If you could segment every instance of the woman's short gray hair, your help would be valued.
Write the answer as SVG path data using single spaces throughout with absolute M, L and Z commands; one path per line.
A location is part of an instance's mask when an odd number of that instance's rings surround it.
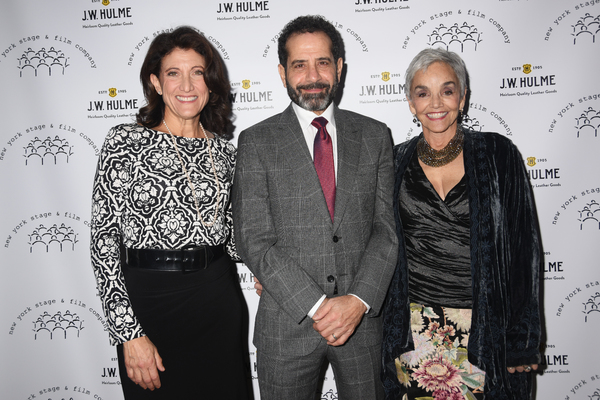
M 452 68 L 458 79 L 460 87 L 460 97 L 461 101 L 465 94 L 465 89 L 467 86 L 467 72 L 465 64 L 461 57 L 456 53 L 439 48 L 434 49 L 430 48 L 421 51 L 414 57 L 407 69 L 405 79 L 405 92 L 409 100 L 411 99 L 411 92 L 412 82 L 417 71 L 425 70 L 432 64 L 436 62 L 442 62 L 448 65 Z

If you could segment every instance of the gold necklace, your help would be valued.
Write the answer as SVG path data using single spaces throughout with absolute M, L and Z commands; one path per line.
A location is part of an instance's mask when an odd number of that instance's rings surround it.
M 202 224 L 206 227 L 211 227 L 215 224 L 217 217 L 217 212 L 218 212 L 221 194 L 220 185 L 214 162 L 214 161 L 211 149 L 210 141 L 201 123 L 199 123 L 204 136 L 207 141 L 209 155 L 217 189 L 217 200 L 212 222 L 209 224 L 205 223 L 201 215 L 196 194 L 195 187 L 184 164 L 174 137 L 165 120 L 163 118 L 163 123 L 165 126 L 171 137 L 173 145 L 175 149 L 185 175 L 192 191 L 194 202 L 198 217 Z
M 457 158 L 462 151 L 464 139 L 464 135 L 459 125 L 457 125 L 457 130 L 454 136 L 445 147 L 439 150 L 433 149 L 427 142 L 424 137 L 420 138 L 417 144 L 417 154 L 420 160 L 425 164 L 432 167 L 440 167 L 448 164 Z

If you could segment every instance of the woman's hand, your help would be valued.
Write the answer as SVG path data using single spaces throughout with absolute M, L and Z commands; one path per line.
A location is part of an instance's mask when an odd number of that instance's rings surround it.
M 148 389 L 152 390 L 160 388 L 161 386 L 158 370 L 165 371 L 161 358 L 156 348 L 147 336 L 143 336 L 126 342 L 123 345 L 124 358 L 128 377 L 135 383 L 139 385 L 144 389 Z
M 254 287 L 256 290 L 256 294 L 259 296 L 261 296 L 263 290 L 263 286 L 260 283 L 256 277 L 253 277 L 254 283 L 255 281 Z
M 536 364 L 533 364 L 529 365 L 523 365 L 515 367 L 507 367 L 508 372 L 510 373 L 514 373 L 516 369 L 517 372 L 531 372 L 532 370 L 536 370 L 538 369 L 538 365 Z

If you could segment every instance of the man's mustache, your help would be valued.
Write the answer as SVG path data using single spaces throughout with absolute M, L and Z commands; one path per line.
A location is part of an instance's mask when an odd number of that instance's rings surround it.
M 303 85 L 298 85 L 295 90 L 303 90 L 322 89 L 329 89 L 332 87 L 328 84 L 326 83 L 322 83 L 316 82 L 311 84 Z

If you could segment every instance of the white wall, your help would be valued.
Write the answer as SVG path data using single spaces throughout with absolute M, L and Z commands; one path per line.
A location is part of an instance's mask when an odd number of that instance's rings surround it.
M 246 1 L 223 3 L 211 0 L 148 0 L 78 1 L 4 0 L 0 8 L 0 104 L 2 127 L 0 134 L 0 333 L 0 398 L 15 399 L 122 399 L 114 348 L 110 348 L 89 259 L 90 194 L 97 156 L 109 127 L 130 120 L 143 102 L 138 73 L 150 41 L 157 33 L 184 24 L 199 27 L 220 51 L 229 69 L 235 99 L 236 132 L 284 109 L 290 102 L 277 74 L 276 38 L 285 23 L 299 15 L 321 13 L 338 27 L 345 41 L 347 70 L 341 106 L 387 122 L 397 143 L 418 134 L 404 98 L 404 72 L 412 56 L 427 46 L 443 46 L 461 54 L 470 70 L 472 93 L 468 125 L 486 131 L 496 131 L 511 138 L 519 146 L 530 171 L 542 227 L 545 252 L 546 371 L 538 379 L 538 399 L 600 399 L 600 368 L 595 340 L 600 325 L 599 242 L 600 234 L 600 81 L 597 74 L 600 57 L 600 6 L 598 1 L 531 0 L 527 1 L 362 0 Z M 238 273 L 253 317 L 258 302 L 248 270 L 242 266 Z M 323 388 L 323 399 L 338 399 L 330 371 Z M 62 323 L 51 334 L 40 326 L 60 319 Z

